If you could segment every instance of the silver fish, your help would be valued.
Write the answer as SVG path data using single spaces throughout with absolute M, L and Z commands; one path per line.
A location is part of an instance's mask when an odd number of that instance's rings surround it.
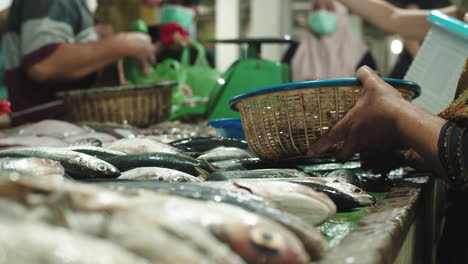
M 31 147 L 35 146 L 40 147 L 66 147 L 68 144 L 63 140 L 51 137 L 47 137 L 43 136 L 44 137 L 34 136 L 11 136 L 13 137 L 0 138 L 0 145 L 2 148 L 19 147 L 17 146 L 27 147 Z
M 123 248 L 108 241 L 91 237 L 86 235 L 56 227 L 47 226 L 36 222 L 24 222 L 0 220 L 0 248 L 2 248 L 2 256 L 0 263 L 5 264 L 13 263 L 18 264 L 43 263 L 54 264 L 83 264 L 87 263 L 102 264 L 150 264 L 150 262 L 129 252 Z
M 136 154 L 152 152 L 160 152 L 174 154 L 180 154 L 181 152 L 180 150 L 167 144 L 161 142 L 151 138 L 124 138 L 126 139 L 121 139 L 108 144 L 104 144 L 104 147 L 110 149 L 120 151 L 129 154 Z
M 209 182 L 200 183 L 208 186 L 236 191 L 251 193 L 260 196 L 273 203 L 276 207 L 292 214 L 296 215 L 308 223 L 314 225 L 318 225 L 333 217 L 336 212 L 336 206 L 330 198 L 326 194 L 317 192 L 308 187 L 294 183 L 278 181 L 263 181 L 234 179 L 236 180 Z
M 327 186 L 335 188 L 344 192 L 357 200 L 361 205 L 366 206 L 375 204 L 376 201 L 374 197 L 369 194 L 364 190 L 352 184 L 338 180 L 331 180 L 333 181 L 328 181 L 324 184 Z
M 308 263 L 309 259 L 303 245 L 297 237 L 286 228 L 270 220 L 243 210 L 237 207 L 230 205 L 211 202 L 205 202 L 183 198 L 175 197 L 171 198 L 158 194 L 160 202 L 154 204 L 154 209 L 149 211 L 157 212 L 159 217 L 182 226 L 189 225 L 201 226 L 209 230 L 219 239 L 228 245 L 248 263 L 270 263 L 274 264 L 287 263 Z M 148 211 L 148 206 L 144 211 Z
M 36 158 L 0 158 L 0 171 L 7 173 L 15 172 L 22 175 L 33 176 L 40 176 L 55 175 L 64 176 L 64 169 L 60 163 L 56 161 L 48 159 Z
M 172 169 L 157 167 L 140 167 L 142 168 L 137 168 L 124 172 L 116 179 L 121 180 L 125 179 L 142 180 L 152 180 L 175 183 L 176 182 L 201 182 L 202 180 L 189 174 L 176 170 Z
M 197 157 L 199 158 L 196 159 L 202 159 L 210 162 L 227 160 L 238 159 L 251 158 L 254 156 L 248 151 L 243 149 L 232 147 L 220 147 L 213 149 Z
M 98 140 L 102 143 L 109 143 L 117 140 L 117 138 L 109 134 L 100 132 L 92 132 L 90 133 L 82 134 L 74 136 L 70 136 L 63 139 L 65 141 L 69 143 L 73 143 L 79 141 L 88 139 L 92 138 L 93 139 Z
M 57 120 L 44 120 L 39 122 L 25 126 L 18 133 L 19 135 L 28 136 L 46 136 L 58 138 L 62 139 L 67 137 L 81 134 L 85 134 L 89 132 L 89 130 L 68 122 Z
M 245 262 L 230 248 L 226 244 L 222 243 L 217 239 L 207 230 L 193 224 L 186 223 L 182 224 L 166 219 L 160 215 L 154 206 L 148 207 L 142 206 L 123 211 L 119 211 L 113 215 L 111 219 L 103 222 L 101 226 L 108 226 L 105 228 L 106 238 L 150 260 L 155 263 L 192 263 L 215 264 L 219 263 L 232 264 L 245 264 Z M 177 247 L 177 252 L 172 251 Z
M 346 182 L 343 182 L 339 180 L 331 178 L 315 177 L 310 177 L 306 178 L 294 178 L 293 180 L 296 182 L 308 182 L 306 181 L 322 184 L 326 186 L 334 188 L 352 197 L 357 201 L 363 206 L 366 206 L 375 204 L 375 198 L 364 190 L 356 186 Z M 289 179 L 284 179 L 287 180 Z
M 38 148 L 17 148 L 0 151 L 0 157 L 36 157 L 58 161 L 65 169 L 66 173 L 73 177 L 80 178 L 93 178 L 97 177 L 110 178 L 115 178 L 120 175 L 119 170 L 112 165 L 104 161 L 89 155 L 81 153 L 60 148 L 36 147 Z
M 123 192 L 109 191 L 90 184 L 84 184 L 65 180 L 61 184 L 55 185 L 29 186 L 29 190 L 42 190 L 43 194 L 47 189 L 51 192 L 61 191 L 69 197 L 70 208 L 85 211 L 118 212 L 124 210 L 132 210 L 127 213 L 135 216 L 136 221 L 140 220 L 146 223 L 174 223 L 173 229 L 177 225 L 184 228 L 190 226 L 201 228 L 208 231 L 218 239 L 226 244 L 248 263 L 270 263 L 274 264 L 285 263 L 308 263 L 309 259 L 303 245 L 297 237 L 286 228 L 272 221 L 234 206 L 190 199 L 164 194 L 140 190 Z M 111 238 L 114 242 L 120 236 L 131 238 L 128 221 L 123 221 Z M 11 181 L 5 186 L 18 185 L 26 187 L 22 181 Z M 3 191 L 8 191 L 0 185 L 0 194 L 4 195 Z M 60 202 L 55 204 L 63 206 L 66 202 Z M 122 243 L 129 240 L 123 239 Z M 174 253 L 167 249 L 169 253 Z
M 94 138 L 93 138 L 88 137 L 77 140 L 71 142 L 70 146 L 88 146 L 101 147 L 102 145 L 102 141 L 98 139 Z

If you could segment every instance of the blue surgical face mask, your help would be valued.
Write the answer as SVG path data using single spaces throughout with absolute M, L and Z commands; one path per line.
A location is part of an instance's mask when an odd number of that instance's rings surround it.
M 308 19 L 308 23 L 312 31 L 319 35 L 328 35 L 333 33 L 336 31 L 337 23 L 337 19 L 336 14 L 333 13 L 325 10 L 320 10 L 318 11 L 310 12 L 309 15 Z
M 189 31 L 191 26 L 193 22 L 194 16 L 195 14 L 193 9 L 191 8 L 184 7 L 179 5 L 164 5 L 161 11 L 161 20 L 162 24 L 173 23 L 177 23 L 181 25 L 185 30 Z

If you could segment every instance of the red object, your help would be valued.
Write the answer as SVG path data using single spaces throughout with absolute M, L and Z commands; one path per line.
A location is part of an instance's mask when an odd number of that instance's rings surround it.
M 161 40 L 164 45 L 170 45 L 174 43 L 174 38 L 173 38 L 175 33 L 179 33 L 182 37 L 187 38 L 188 36 L 188 32 L 181 26 L 177 23 L 169 23 L 162 26 L 161 25 L 160 36 Z
M 6 114 L 7 113 L 11 113 L 11 109 L 10 107 L 11 105 L 9 101 L 7 100 L 0 100 L 0 115 Z

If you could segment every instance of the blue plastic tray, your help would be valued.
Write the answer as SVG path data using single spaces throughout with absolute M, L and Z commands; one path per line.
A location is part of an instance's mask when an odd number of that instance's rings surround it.
M 208 126 L 210 126 L 217 129 L 218 133 L 223 137 L 228 138 L 232 138 L 241 140 L 245 140 L 245 136 L 242 125 L 241 120 L 238 118 L 228 118 L 224 119 L 219 119 L 208 122 Z

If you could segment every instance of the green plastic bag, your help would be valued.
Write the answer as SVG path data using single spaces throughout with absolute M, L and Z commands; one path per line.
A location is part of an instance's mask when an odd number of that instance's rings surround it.
M 169 80 L 178 81 L 178 85 L 173 89 L 173 110 L 169 120 L 182 119 L 189 119 L 195 117 L 204 115 L 206 113 L 208 98 L 213 89 L 216 85 L 221 74 L 211 67 L 206 58 L 206 52 L 204 48 L 200 43 L 193 41 L 192 44 L 198 52 L 194 65 L 190 65 L 190 55 L 188 46 L 183 48 L 182 54 L 180 62 L 172 59 L 167 59 L 158 64 L 154 72 L 155 78 L 159 81 L 165 81 Z M 188 97 L 183 91 L 184 85 L 188 85 L 192 90 L 194 96 Z
M 157 65 L 153 73 L 154 79 L 156 81 L 176 81 L 179 83 L 173 88 L 172 95 L 172 100 L 173 106 L 178 108 L 183 102 L 189 98 L 183 91 L 183 87 L 186 83 L 186 73 L 183 69 L 179 61 L 172 59 L 166 59 Z
M 188 48 L 184 48 L 184 51 L 182 55 L 182 65 L 187 72 L 187 77 L 186 81 L 188 85 L 192 88 L 194 96 L 207 97 L 210 95 L 213 89 L 216 85 L 221 75 L 221 73 L 212 68 L 209 64 L 206 58 L 206 52 L 202 44 L 198 42 L 193 41 L 192 45 L 197 51 L 197 57 L 193 65 L 190 65 L 189 51 Z
M 124 71 L 126 79 L 128 80 L 129 84 L 150 84 L 154 83 L 155 75 L 155 67 L 148 62 L 147 65 L 147 75 L 145 76 L 142 71 L 140 62 L 136 61 L 135 59 L 129 58 L 124 58 Z M 140 32 L 143 33 L 148 34 L 148 28 L 144 22 L 140 19 L 135 21 L 132 27 L 132 31 Z

